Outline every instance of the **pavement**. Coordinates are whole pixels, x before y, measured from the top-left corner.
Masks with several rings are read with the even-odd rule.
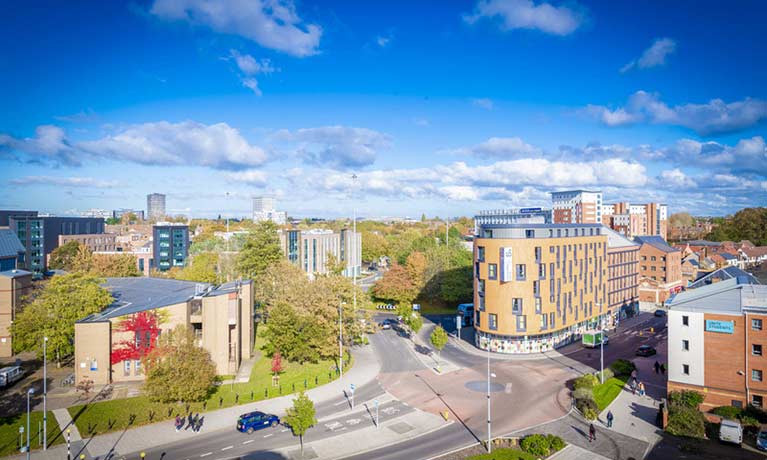
[[[565,448],[548,458],[548,460],[608,460],[608,458],[573,444],[568,444]]]

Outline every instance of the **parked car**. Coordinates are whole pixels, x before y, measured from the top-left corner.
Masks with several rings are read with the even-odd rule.
[[[663,317],[667,316],[667,312],[666,311],[661,309],[657,309],[656,311],[655,309],[654,316],[657,317]]]
[[[382,329],[386,330],[391,329],[391,328],[393,321],[389,319],[385,319],[379,323],[379,327]]]
[[[636,355],[639,356],[646,357],[650,356],[655,355],[657,352],[655,348],[651,346],[647,345],[642,345],[636,349]]]
[[[237,430],[241,432],[252,433],[255,431],[268,427],[274,427],[280,424],[280,420],[276,415],[263,413],[263,412],[257,411],[243,414],[239,418],[237,424]]]
[[[767,425],[762,425],[757,435],[756,440],[756,447],[760,450],[767,451]]]
[[[0,388],[4,388],[11,385],[17,381],[22,379],[25,374],[24,369],[20,366],[11,366],[0,369]]]
[[[734,443],[740,445],[742,444],[743,430],[739,421],[727,419],[722,419],[720,426],[719,439],[724,442]]]

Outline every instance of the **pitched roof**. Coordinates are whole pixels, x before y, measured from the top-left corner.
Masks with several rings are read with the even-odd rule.
[[[24,253],[25,249],[15,233],[10,229],[4,228],[0,228],[0,258],[17,257],[20,253]]]
[[[714,279],[725,280],[736,278],[743,278],[744,281],[750,284],[754,284],[758,285],[762,283],[754,276],[735,266],[728,266],[703,275],[688,286],[688,289],[695,289],[712,284]]]
[[[767,256],[767,246],[759,246],[757,247],[744,247],[742,250],[748,257],[753,258]]]
[[[720,252],[719,255],[726,260],[737,260],[738,258],[730,253],[726,252]]]
[[[24,276],[32,275],[32,272],[25,271],[25,270],[18,269],[14,269],[12,270],[8,270],[0,272],[0,276],[2,276],[8,278],[16,278]]]
[[[637,243],[642,244],[647,244],[667,253],[680,252],[679,249],[674,248],[668,245],[668,244],[664,239],[659,236],[636,236],[634,239]]]
[[[757,309],[767,312],[767,286],[752,284],[742,277],[737,277],[731,279],[703,286],[696,289],[690,289],[677,295],[670,304],[670,309],[675,310],[703,312],[715,312],[725,314],[733,314],[740,315],[744,309]]]
[[[619,233],[608,227],[604,226],[602,230],[602,233],[607,235],[608,239],[608,248],[622,247],[626,247],[639,246],[639,244],[632,241]]]

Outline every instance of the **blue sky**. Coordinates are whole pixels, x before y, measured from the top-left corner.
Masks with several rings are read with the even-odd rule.
[[[762,32],[767,5],[760,2],[547,2],[528,0],[488,0],[457,2],[319,2],[275,0],[157,0],[140,2],[3,2],[0,12],[0,208],[29,208],[64,214],[92,208],[144,207],[147,192],[167,193],[169,212],[196,216],[247,215],[250,195],[273,194],[281,208],[296,216],[341,216],[350,214],[354,202],[362,216],[469,215],[486,208],[548,205],[550,191],[574,188],[602,189],[606,202],[655,200],[669,203],[670,210],[720,216],[746,206],[767,205],[767,88],[767,49]]]

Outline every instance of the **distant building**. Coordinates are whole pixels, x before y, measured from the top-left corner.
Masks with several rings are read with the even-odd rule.
[[[253,210],[252,217],[254,222],[271,221],[278,225],[284,225],[287,220],[287,214],[282,211],[277,211],[275,208],[275,199],[272,197],[262,196],[252,197]]]
[[[23,270],[14,268],[0,271],[0,358],[7,358],[13,356],[12,335],[10,331],[10,327],[15,318],[16,312],[21,303],[22,298],[28,294],[31,287],[33,273]]]
[[[672,295],[682,290],[683,284],[681,266],[681,251],[668,245],[668,243],[659,236],[640,236],[633,239],[640,244],[640,271],[639,301],[649,307],[655,305],[661,305]]]
[[[552,192],[553,222],[559,224],[579,223],[590,224],[602,224],[602,191],[596,191],[574,190],[568,191]]]
[[[92,208],[85,211],[80,212],[80,217],[86,217],[106,219],[111,217],[111,212],[104,209]]]
[[[608,228],[602,229],[607,235],[607,258],[608,270],[607,305],[609,309],[619,315],[620,320],[636,315],[639,310],[639,255],[640,245],[628,239],[617,232]]]
[[[636,236],[650,236],[654,235],[659,236],[665,240],[667,238],[668,218],[668,210],[667,205],[658,203],[638,204],[631,204],[626,202],[611,204],[606,204],[601,207],[602,223],[627,237],[632,238]]]
[[[165,219],[166,214],[166,195],[157,193],[153,193],[148,195],[147,196],[147,215],[148,219],[157,221]]]
[[[47,270],[47,259],[50,254],[58,245],[60,235],[100,234],[104,233],[105,224],[103,219],[99,218],[69,217],[11,216],[9,220],[9,226],[15,233],[26,249],[25,260],[23,268],[33,273],[35,278],[41,278]]]
[[[95,251],[94,254],[109,256],[130,255],[136,258],[136,269],[144,276],[150,276],[153,263],[152,245],[147,243],[146,247],[138,247],[127,250],[117,251]]]
[[[145,214],[144,210],[126,209],[118,209],[112,211],[111,217],[115,219],[121,219],[125,215],[130,214],[134,214],[137,218],[137,219],[142,221],[145,220]],[[164,209],[164,203],[163,206]]]
[[[165,271],[169,270],[173,267],[183,267],[187,264],[189,245],[189,227],[184,224],[161,222],[153,226],[153,254],[154,268],[160,271]]]
[[[520,209],[504,209],[480,211],[474,218],[475,229],[474,234],[477,234],[480,226],[492,224],[552,224],[552,211],[539,208],[522,208]]]
[[[756,277],[735,266],[730,266],[715,270],[715,271],[703,275],[690,284],[686,289],[695,289],[730,279],[737,278],[741,278],[749,284],[753,284],[755,285],[762,284]]]
[[[38,211],[26,211],[4,210],[0,210],[0,227],[9,227],[9,218],[13,216],[24,217],[34,217],[38,216]]]
[[[116,234],[104,233],[98,234],[65,235],[58,235],[58,246],[62,246],[62,245],[72,241],[76,241],[79,244],[86,246],[91,252],[102,251],[116,251]]]
[[[309,275],[320,274],[326,274],[330,271],[328,266],[331,256],[344,267],[342,272],[343,276],[352,277],[355,273],[359,276],[361,269],[361,238],[360,234],[347,229],[337,232],[315,229],[306,231],[297,230],[279,231],[280,239],[283,252],[289,261],[298,266]]]
[[[24,266],[25,256],[26,249],[18,238],[15,232],[7,228],[0,228],[0,271],[4,271],[16,269]]]

